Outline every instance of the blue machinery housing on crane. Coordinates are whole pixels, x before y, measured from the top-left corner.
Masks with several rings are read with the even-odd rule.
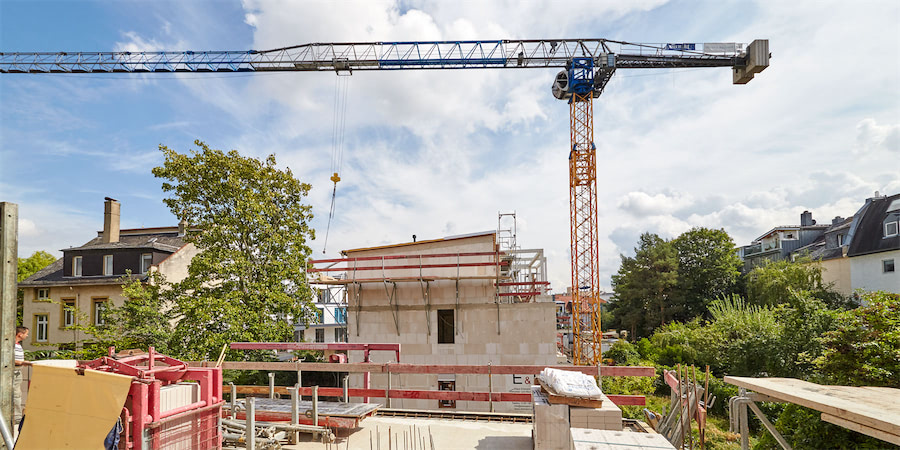
[[[545,40],[514,40],[336,43],[314,43],[261,51],[101,52],[0,52],[0,73],[151,73],[196,72],[200,73],[297,71],[350,73],[365,70],[560,68],[552,86],[552,93],[557,99],[568,100],[570,107],[570,140],[569,155],[571,259],[573,308],[574,364],[599,364],[601,328],[599,310],[599,254],[597,233],[598,211],[597,205],[596,148],[594,144],[592,99],[598,97],[617,69],[654,69],[728,67],[732,69],[734,84],[746,84],[769,65],[768,40],[755,40],[746,47],[738,43],[682,43],[640,44],[604,39],[549,39]]]

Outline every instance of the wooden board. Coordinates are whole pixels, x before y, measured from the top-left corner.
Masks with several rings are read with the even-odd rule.
[[[825,413],[821,413],[822,420],[851,430],[871,436],[884,441],[892,443],[896,445],[900,445],[900,436],[892,434],[850,421],[843,419]]]
[[[538,378],[539,383],[542,391],[546,394],[548,399],[551,404],[563,404],[573,406],[595,408],[602,408],[602,400],[578,397],[571,397],[558,394],[549,384],[545,383],[542,379]]]
[[[865,433],[864,429],[872,429],[900,439],[900,389],[877,387],[854,387],[821,385],[791,378],[755,378],[726,376],[723,380],[727,383],[816,410],[843,422],[850,422],[860,426],[857,431]],[[848,425],[837,424],[852,429]]]

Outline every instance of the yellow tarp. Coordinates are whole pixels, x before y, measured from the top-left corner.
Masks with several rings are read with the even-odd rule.
[[[115,424],[120,414],[130,388],[132,377],[90,370],[80,375],[70,368],[34,365],[25,410],[25,420],[15,450],[76,449],[103,449],[104,439]]]

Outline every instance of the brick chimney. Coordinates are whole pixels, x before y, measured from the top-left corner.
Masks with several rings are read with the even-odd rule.
[[[116,200],[106,196],[104,207],[104,225],[102,239],[102,243],[111,243],[119,241],[120,229],[120,203]]]

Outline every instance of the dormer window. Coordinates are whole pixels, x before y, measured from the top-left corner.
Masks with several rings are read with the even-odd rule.
[[[844,244],[844,235],[842,234],[837,234],[837,245],[839,246],[843,246]]]
[[[82,260],[83,260],[82,256],[74,256],[72,263],[72,277],[82,277]]]
[[[885,238],[889,237],[898,236],[898,221],[893,221],[884,223],[884,236]]]
[[[109,276],[113,275],[113,255],[103,255],[103,276]]]

